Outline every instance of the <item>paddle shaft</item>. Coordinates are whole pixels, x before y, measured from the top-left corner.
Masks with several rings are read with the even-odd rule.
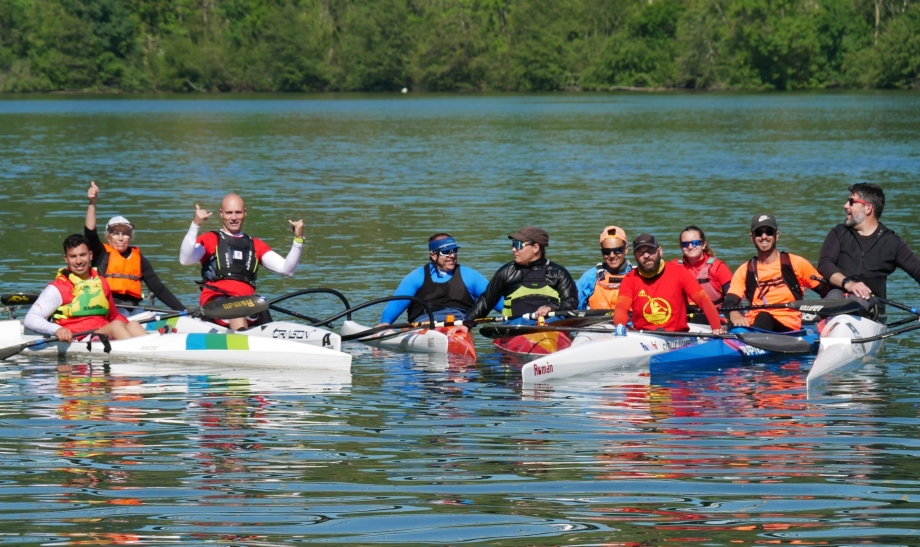
[[[890,337],[914,331],[920,329],[920,323],[916,323],[902,328],[893,330],[873,336],[859,339],[853,339],[849,341],[854,344],[861,344],[886,339]]]

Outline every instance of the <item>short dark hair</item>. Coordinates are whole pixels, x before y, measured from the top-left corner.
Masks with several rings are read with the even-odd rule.
[[[874,184],[864,182],[851,185],[849,189],[850,194],[856,194],[863,200],[872,205],[874,213],[876,219],[880,219],[882,215],[885,203],[885,196],[882,188]]]
[[[80,234],[72,234],[66,238],[63,242],[63,249],[65,254],[71,249],[75,248],[81,245],[86,245],[89,249],[89,243],[87,239],[84,235]]]
[[[436,233],[429,238],[429,243],[436,240],[445,238],[452,237],[450,234],[446,233]]]

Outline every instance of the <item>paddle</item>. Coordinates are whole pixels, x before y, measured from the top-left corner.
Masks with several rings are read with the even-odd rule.
[[[26,293],[7,293],[0,295],[0,304],[7,306],[15,306],[30,305],[35,303],[39,296],[38,294]]]
[[[894,336],[920,329],[920,323],[915,323],[915,324],[898,329],[893,330],[873,336],[859,339],[851,339],[849,343],[859,344],[881,340]]]
[[[880,303],[905,311],[914,315],[920,316],[920,308],[911,307],[907,305],[896,302],[879,297],[875,297]]]
[[[832,299],[824,300],[816,299],[814,300],[802,300],[784,303],[753,306],[723,307],[718,310],[722,312],[731,311],[769,309],[791,309],[797,311],[826,316],[846,314],[852,314],[863,308],[860,303],[856,301],[848,299]]]
[[[764,333],[744,333],[714,334],[708,333],[655,331],[637,330],[630,333],[645,334],[668,337],[690,337],[728,339],[737,339],[748,345],[768,351],[779,353],[794,354],[811,353],[815,350],[812,345],[806,341],[798,338],[780,334]],[[510,325],[506,326],[493,326],[480,328],[480,334],[490,338],[504,338],[515,335],[544,332],[587,332],[612,333],[612,330],[587,327],[555,327],[551,325]]]

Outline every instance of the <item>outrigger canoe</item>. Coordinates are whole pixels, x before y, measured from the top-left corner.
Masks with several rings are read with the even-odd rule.
[[[139,359],[191,363],[283,367],[309,369],[350,370],[352,355],[330,349],[292,341],[265,337],[222,333],[193,333],[174,332],[166,334],[153,333],[129,339],[108,341],[108,346],[99,340],[68,343],[55,341],[22,349],[22,355],[53,355],[85,359],[93,356],[111,359]],[[17,320],[0,321],[0,347],[4,348],[42,340],[43,336],[24,334],[21,322]]]
[[[766,359],[784,355],[747,344],[740,339],[718,338],[704,341],[653,355],[648,360],[650,375],[664,375],[683,370],[701,369],[715,367],[731,366],[757,359]],[[771,333],[777,336],[783,336],[806,341],[817,351],[819,335],[817,329],[813,326],[802,330],[784,333]],[[743,335],[747,333],[769,333],[769,331],[747,327],[736,327],[729,330],[729,334]]]
[[[213,333],[232,334],[288,340],[339,351],[341,350],[341,335],[327,329],[285,321],[276,321],[239,331],[234,331],[216,324],[193,317],[182,316],[145,323],[146,331],[155,332],[167,326],[179,333]]]
[[[614,336],[612,325],[607,324],[597,328],[609,330],[609,334],[601,332],[579,333],[571,347],[524,364],[522,368],[522,378],[524,385],[581,375],[640,365],[644,363],[650,356],[697,343],[697,339],[692,332],[685,337],[658,336],[653,334],[631,332],[626,336]],[[693,325],[697,332],[708,332],[708,327]],[[587,336],[585,341],[579,341],[583,334]]]
[[[807,383],[811,385],[819,383],[834,372],[850,369],[875,358],[884,343],[883,338],[863,343],[853,343],[853,340],[876,337],[886,332],[887,326],[863,317],[848,315],[842,315],[831,318],[820,331],[820,348],[807,377]]]
[[[434,329],[422,328],[407,331],[387,330],[371,334],[367,337],[357,339],[361,342],[372,346],[399,352],[437,354],[452,354],[476,359],[476,352],[472,337],[468,329],[464,327],[451,326],[449,327],[438,327]],[[341,332],[342,336],[352,336],[372,329],[349,319],[342,323]]]

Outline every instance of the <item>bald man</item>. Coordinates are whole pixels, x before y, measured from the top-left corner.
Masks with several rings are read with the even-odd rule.
[[[303,243],[304,220],[288,221],[294,234],[293,245],[287,256],[282,257],[261,240],[244,234],[242,228],[247,213],[243,199],[235,194],[228,194],[222,201],[219,213],[222,225],[220,230],[211,231],[199,236],[199,228],[214,214],[200,208],[197,203],[194,219],[180,247],[180,264],[185,265],[201,264],[202,284],[200,306],[216,298],[253,295],[255,291],[257,270],[260,264],[270,270],[283,275],[292,276],[300,259]],[[236,318],[229,321],[229,328],[240,330],[259,322],[259,318]]]

